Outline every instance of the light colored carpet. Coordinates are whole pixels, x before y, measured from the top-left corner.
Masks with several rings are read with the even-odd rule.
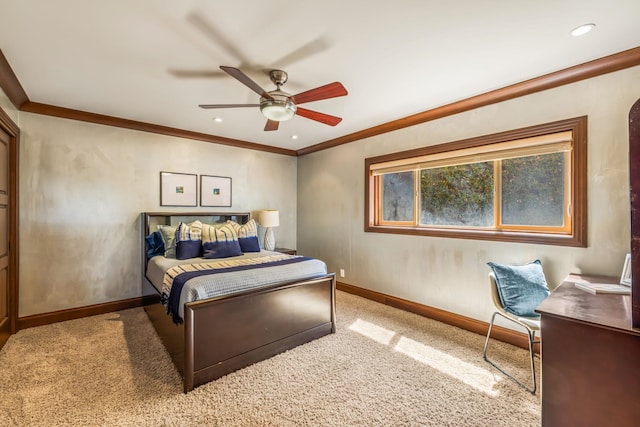
[[[11,337],[0,353],[0,426],[34,426],[396,426],[533,426],[541,424],[539,395],[531,395],[484,362],[481,355],[484,337],[338,291],[337,306],[338,332],[239,371],[183,395],[181,380],[142,308],[128,310],[24,330]],[[494,341],[492,356],[527,380],[527,351]]]

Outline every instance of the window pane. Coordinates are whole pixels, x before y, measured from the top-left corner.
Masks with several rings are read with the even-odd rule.
[[[502,224],[509,225],[563,226],[564,220],[564,152],[543,155],[510,159],[502,161]]]
[[[381,176],[382,188],[382,215],[383,221],[413,221],[414,203],[414,172],[402,172],[400,173],[387,174]]]
[[[493,162],[478,163],[421,170],[421,212],[420,223],[427,225],[454,225],[487,227],[494,225],[493,212],[494,171]]]

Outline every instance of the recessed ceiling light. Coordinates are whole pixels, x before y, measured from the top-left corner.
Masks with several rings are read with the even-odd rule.
[[[587,24],[585,24],[577,27],[573,29],[570,33],[571,35],[575,37],[583,35],[589,32],[595,28],[595,24],[591,23]]]
[[[213,119],[215,122],[219,122],[218,123],[223,121],[223,119],[219,117],[217,117]]]
[[[298,139],[298,136],[296,135],[293,135],[292,134],[291,139],[295,140]]]

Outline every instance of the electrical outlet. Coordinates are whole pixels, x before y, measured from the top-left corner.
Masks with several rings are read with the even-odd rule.
[[[345,277],[345,271],[344,269],[340,269],[340,277],[343,278]]]

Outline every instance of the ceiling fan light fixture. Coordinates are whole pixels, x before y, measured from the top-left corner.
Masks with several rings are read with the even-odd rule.
[[[295,104],[290,100],[288,96],[279,94],[275,91],[270,93],[273,99],[261,98],[260,107],[261,112],[267,119],[280,122],[290,120],[295,115],[297,108]]]
[[[290,120],[295,114],[295,106],[291,104],[287,104],[283,105],[275,103],[268,103],[264,104],[261,104],[261,112],[267,119],[280,122]]]

